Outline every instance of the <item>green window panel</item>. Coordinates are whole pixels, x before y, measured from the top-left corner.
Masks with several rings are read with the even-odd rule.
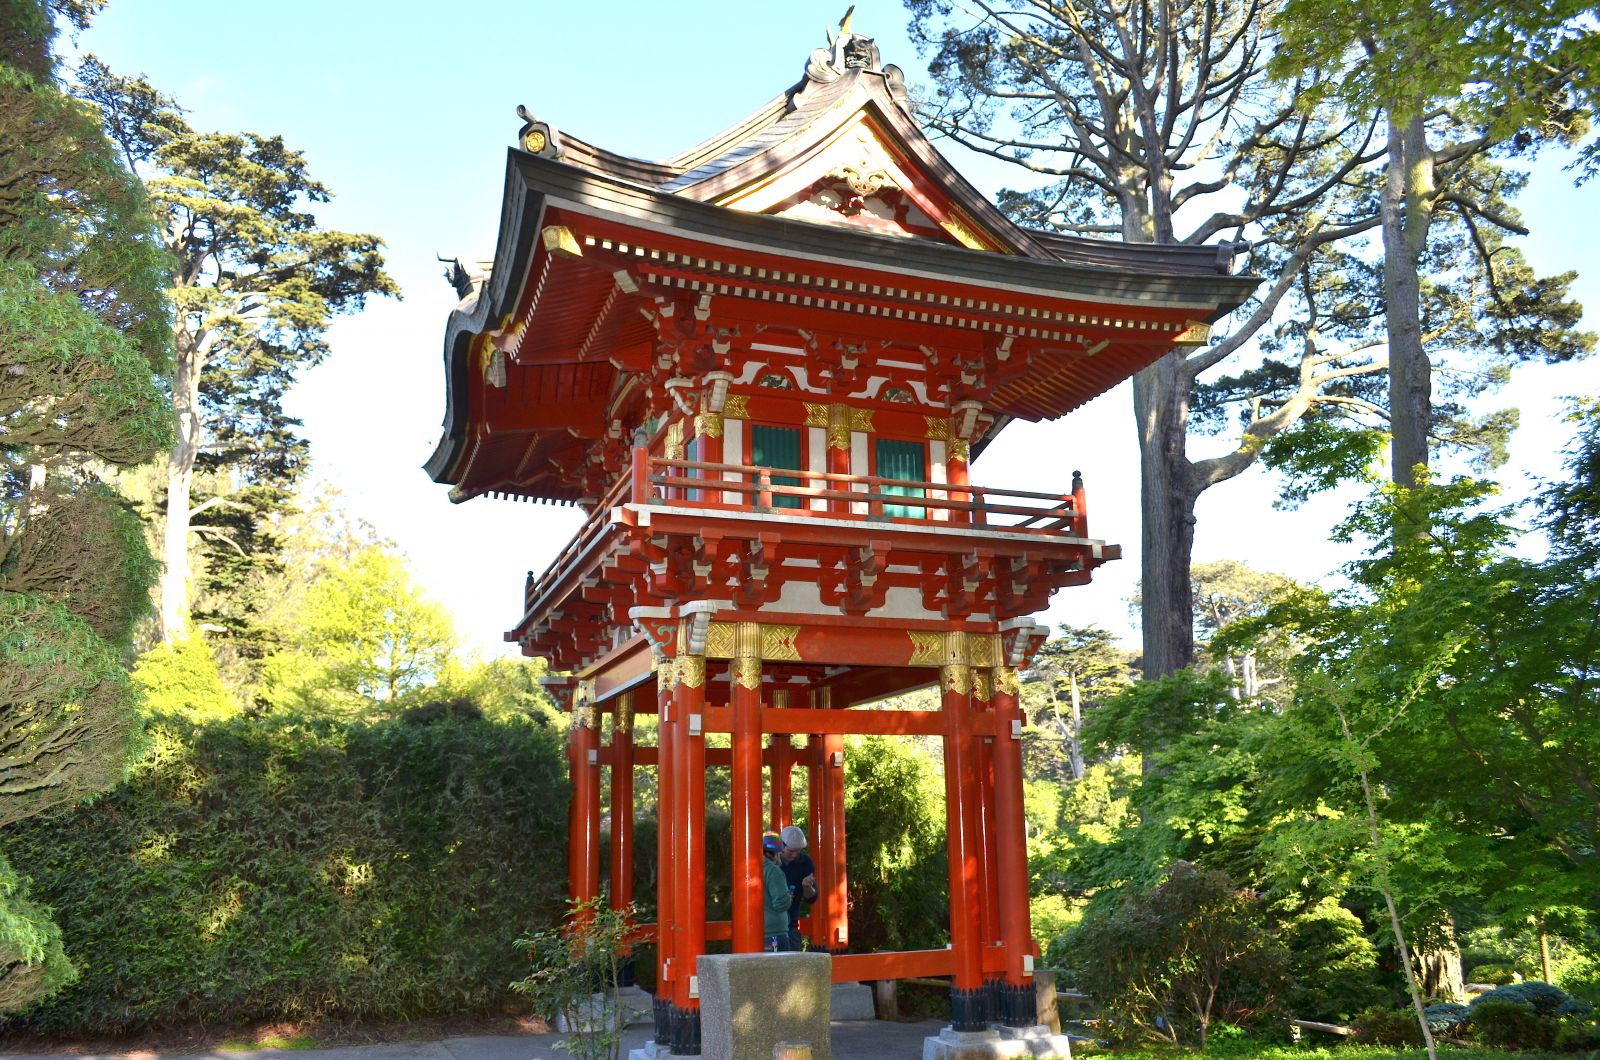
[[[753,425],[750,434],[751,450],[750,463],[757,467],[802,470],[801,449],[801,430],[792,428]],[[802,499],[796,496],[774,494],[773,507],[802,508]],[[801,479],[794,476],[773,475],[771,479],[773,485],[800,486]]]
[[[875,441],[876,477],[912,481],[926,481],[926,452],[923,443],[881,438]],[[887,517],[925,519],[925,508],[886,503],[883,510]],[[921,487],[880,486],[880,492],[898,496],[919,497],[925,496]]]

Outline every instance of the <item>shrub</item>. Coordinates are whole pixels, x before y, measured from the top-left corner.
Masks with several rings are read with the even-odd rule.
[[[1422,1033],[1414,1011],[1408,1008],[1403,1010],[1374,1008],[1362,1013],[1355,1021],[1356,1041],[1361,1044],[1390,1047],[1423,1046]]]
[[[487,1010],[506,1004],[508,983],[526,971],[511,944],[516,931],[558,919],[564,887],[565,772],[561,747],[546,726],[440,720],[431,725],[233,718],[204,724],[169,717],[150,725],[150,751],[125,785],[91,805],[7,830],[7,852],[18,870],[34,878],[34,898],[54,909],[81,980],[18,1017],[32,1030],[106,1034],[188,1022],[341,1016],[396,1019]]]
[[[1600,1023],[1591,1018],[1579,1018],[1563,1021],[1558,1027],[1554,1043],[1555,1050],[1567,1052],[1592,1052],[1600,1049]]]
[[[1468,1018],[1469,1010],[1468,1006],[1451,1002],[1442,1002],[1425,1007],[1424,1014],[1431,1032],[1435,1035],[1444,1035],[1454,1033]]]
[[[1466,979],[1471,982],[1493,985],[1507,985],[1516,981],[1516,970],[1512,963],[1497,961],[1479,964],[1473,967]]]
[[[1252,894],[1236,889],[1226,873],[1200,870],[1179,861],[1163,884],[1149,891],[1135,892],[1110,913],[1088,914],[1065,946],[1067,970],[1101,1007],[1110,1035],[1126,1040],[1145,1036],[1178,1041],[1180,1026],[1203,1049],[1211,1024],[1243,1024],[1275,1007],[1288,964],[1282,946],[1264,929],[1261,902]]]
[[[1490,992],[1478,996],[1471,1003],[1470,1007],[1475,1010],[1484,1004],[1502,1001],[1520,1002],[1530,1005],[1539,1016],[1553,1018],[1569,999],[1568,995],[1558,987],[1539,981],[1528,981],[1498,987]]]
[[[1329,897],[1285,923],[1281,934],[1289,949],[1290,972],[1293,983],[1287,998],[1291,1013],[1298,1018],[1343,1023],[1365,1010],[1380,1007],[1390,1000],[1389,991],[1377,982],[1377,954],[1359,918]]]
[[[1559,1028],[1555,1021],[1540,1015],[1533,1005],[1527,1002],[1507,999],[1484,1000],[1490,995],[1485,995],[1471,1006],[1469,1020],[1474,1035],[1482,1043],[1498,1047],[1522,1049],[1547,1049],[1553,1045]]]

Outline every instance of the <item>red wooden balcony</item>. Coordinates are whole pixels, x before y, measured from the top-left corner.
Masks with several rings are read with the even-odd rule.
[[[528,614],[553,594],[571,591],[573,579],[593,565],[608,539],[636,521],[621,510],[626,507],[739,519],[835,529],[842,533],[884,531],[939,534],[949,543],[952,534],[970,543],[974,536],[1041,545],[1098,544],[1089,542],[1085,491],[1075,473],[1073,493],[1056,494],[959,484],[665,458],[642,446],[633,448],[629,475],[618,479],[593,508],[585,524],[539,578],[529,578],[524,595]],[[1106,560],[1120,554],[1116,546],[1098,546]],[[930,551],[945,550],[930,540]]]

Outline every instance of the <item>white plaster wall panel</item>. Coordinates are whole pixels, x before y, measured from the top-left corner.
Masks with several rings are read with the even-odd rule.
[[[744,464],[744,421],[735,419],[724,419],[723,462],[727,464],[740,465]],[[749,504],[749,495],[740,492],[724,491],[723,496],[724,503],[740,505]],[[722,477],[726,480],[737,481],[741,476],[732,472],[724,472]]]
[[[826,429],[819,427],[812,427],[808,429],[808,448],[807,469],[816,472],[827,472],[826,445]],[[822,498],[814,498],[808,503],[812,511],[827,511],[827,501]],[[820,479],[804,480],[805,485],[812,488],[832,488],[832,484]]]

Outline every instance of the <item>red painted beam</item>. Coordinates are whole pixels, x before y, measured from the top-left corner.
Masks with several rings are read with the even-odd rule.
[[[780,734],[867,735],[939,735],[946,731],[942,711],[887,710],[864,708],[841,710],[813,710],[797,708],[768,708],[762,712],[761,722],[764,732]],[[708,707],[704,709],[702,725],[705,732],[731,732],[733,727],[732,711],[725,707]],[[970,732],[979,737],[992,735],[992,719],[987,715],[974,715],[970,721]]]

